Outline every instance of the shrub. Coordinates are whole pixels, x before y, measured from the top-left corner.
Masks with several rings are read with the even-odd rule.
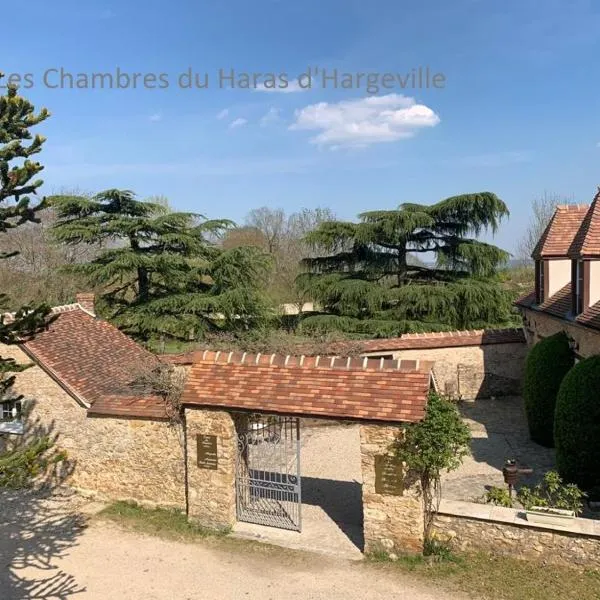
[[[4,487],[16,489],[22,488],[32,485],[35,479],[42,474],[50,466],[63,462],[67,457],[65,451],[58,451],[53,448],[53,443],[47,436],[33,441],[15,450],[0,455],[0,488]]]
[[[532,489],[526,486],[520,487],[517,497],[518,500],[525,509],[530,509],[534,507],[545,507],[572,510],[577,514],[581,513],[585,496],[584,492],[575,484],[564,484],[562,479],[556,471],[548,471],[544,476],[543,481]]]
[[[557,401],[555,424],[556,460],[558,471],[565,480],[578,484],[581,488],[588,490],[600,484],[600,356],[593,356],[578,363],[566,376],[560,388]]]
[[[417,476],[420,481],[425,513],[424,534],[425,540],[430,539],[434,517],[438,507],[440,495],[440,480],[443,470],[448,472],[458,468],[469,451],[471,436],[468,426],[463,422],[456,405],[450,400],[436,392],[430,391],[428,398],[428,402],[424,419],[418,423],[410,423],[405,426],[404,434],[397,440],[396,455],[404,464],[407,471]]]
[[[554,418],[557,394],[561,383],[564,377],[574,364],[574,358],[565,332],[560,332],[537,343],[528,354],[525,367],[524,386],[523,392],[529,430],[531,439],[541,445],[548,447],[554,447]]]
[[[486,492],[484,499],[486,503],[490,503],[496,506],[511,508],[513,507],[513,501],[509,492],[507,488],[500,488],[495,486],[491,486]]]

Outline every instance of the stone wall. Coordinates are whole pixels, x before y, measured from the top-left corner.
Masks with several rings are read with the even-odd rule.
[[[189,517],[201,525],[215,529],[228,530],[234,525],[236,518],[235,508],[236,504],[235,491],[235,460],[237,444],[235,425],[231,414],[224,411],[203,409],[185,408],[187,451],[188,495]],[[199,468],[197,460],[197,437],[199,435],[216,436],[217,452],[217,469]]]
[[[399,427],[376,425],[360,425],[361,459],[363,478],[363,501],[365,553],[380,551],[398,554],[412,552],[421,552],[423,547],[423,530],[424,526],[422,501],[416,484],[406,485],[401,496],[378,493],[376,489],[376,473],[375,464],[377,456],[392,455],[391,447],[400,431]]]
[[[111,500],[132,500],[185,509],[184,447],[182,430],[165,422],[141,419],[103,418],[88,418],[85,407],[80,404],[37,365],[17,374],[16,391],[24,395],[31,410],[27,418],[25,436],[6,436],[6,441],[13,443],[33,435],[50,435],[56,438],[56,446],[67,451],[73,471],[68,480],[70,485]],[[16,346],[0,346],[0,356],[13,358],[23,364],[31,364],[29,358]]]
[[[600,331],[595,331],[534,310],[525,309],[521,309],[524,317],[524,327],[529,345],[533,345],[542,339],[550,336],[561,331],[567,332],[565,333],[575,340],[578,345],[576,352],[580,357],[585,358],[593,355],[600,354]]]
[[[600,521],[576,518],[566,527],[539,525],[527,521],[522,512],[514,509],[456,501],[442,501],[440,511],[435,520],[435,533],[440,539],[449,541],[454,548],[460,551],[481,551],[552,564],[570,566],[576,565],[588,568],[600,568]]]
[[[457,347],[421,348],[389,352],[396,359],[433,361],[436,381],[441,392],[468,400],[487,397],[519,394],[520,390],[527,347],[526,343],[502,343],[500,344],[487,344]],[[386,354],[380,352],[371,354]]]

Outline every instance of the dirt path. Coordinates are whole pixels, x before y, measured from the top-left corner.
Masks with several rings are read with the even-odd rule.
[[[205,540],[195,543],[178,542],[139,534],[112,523],[94,519],[88,526],[77,514],[66,512],[60,502],[48,504],[22,498],[25,502],[4,504],[0,513],[0,594],[2,600],[49,599],[148,600],[224,600],[235,599],[286,600],[290,599],[365,600],[430,600],[451,597],[401,574],[379,569],[369,564],[343,561],[312,554],[275,550],[260,544],[228,539]]]
[[[290,555],[274,556],[271,550],[266,557],[259,549],[246,546],[239,548],[214,547],[210,542],[194,544],[176,542],[137,534],[114,525],[94,523],[80,538],[77,545],[61,558],[50,561],[50,566],[73,578],[71,592],[64,596],[38,595],[37,598],[67,598],[141,600],[167,599],[188,600],[219,600],[244,598],[265,600],[310,599],[344,600],[361,599],[430,600],[442,598],[439,592],[405,580],[400,576],[379,573],[377,569],[361,564],[325,560],[321,557]],[[25,579],[46,579],[53,572],[29,567],[18,574]],[[11,596],[11,590],[0,590],[0,598],[21,600],[21,596]]]

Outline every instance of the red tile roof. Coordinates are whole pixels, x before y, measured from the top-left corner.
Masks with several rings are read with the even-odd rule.
[[[431,381],[432,362],[404,361],[387,361],[376,359],[321,357],[300,357],[205,351],[197,354],[186,383],[182,399],[183,404],[189,405],[281,414],[391,422],[417,422],[423,418]]]
[[[525,337],[522,328],[472,330],[407,334],[393,338],[385,338],[366,340],[360,340],[353,344],[360,353],[382,353],[405,350],[429,349],[505,343],[525,343]],[[160,359],[166,362],[177,365],[188,365],[193,364],[196,352],[192,351],[185,353],[160,355]],[[343,343],[331,343],[329,355],[343,355],[346,347]],[[306,355],[312,355],[308,347]],[[302,351],[301,346],[297,352]]]
[[[97,414],[110,409],[114,415],[122,411],[131,416],[142,416],[159,417],[160,410],[165,419],[164,406],[161,399],[144,392],[137,393],[130,384],[141,375],[158,365],[158,359],[110,324],[95,318],[76,305],[53,308],[54,319],[45,331],[36,334],[34,338],[23,342],[22,348],[66,390],[81,401],[93,407],[92,413]],[[122,399],[122,407],[116,407]]]
[[[600,301],[591,306],[573,320],[572,317],[572,291],[571,282],[562,288],[555,294],[539,306],[535,306],[535,293],[533,292],[519,299],[515,304],[524,308],[528,308],[579,324],[591,328],[600,330]]]
[[[579,229],[568,251],[568,256],[574,259],[593,256],[600,257],[600,190],[595,197],[585,216]]]
[[[566,257],[577,233],[580,228],[589,209],[589,205],[558,205],[551,220],[531,255],[535,259],[555,257]]]
[[[519,328],[504,329],[470,330],[458,331],[406,334],[396,338],[374,339],[363,342],[362,352],[377,352],[403,350],[426,349],[479,345],[509,343],[520,343],[525,342],[523,330]]]
[[[591,306],[582,313],[576,318],[576,321],[588,327],[600,330],[600,302],[598,302]]]

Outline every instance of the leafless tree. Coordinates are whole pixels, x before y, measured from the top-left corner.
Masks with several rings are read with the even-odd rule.
[[[533,200],[531,206],[532,214],[526,231],[518,246],[518,257],[527,262],[531,259],[531,255],[537,243],[551,219],[557,205],[574,204],[574,196],[565,196],[558,194],[544,191],[543,194]]]
[[[56,218],[54,211],[51,206],[38,214],[40,223],[27,223],[6,232],[0,238],[0,252],[17,251],[16,255],[0,264],[0,288],[10,291],[10,296],[13,306],[3,308],[11,309],[30,303],[62,304],[73,299],[75,293],[88,285],[81,278],[62,271],[63,267],[92,260],[99,250],[97,246],[87,244],[61,245],[54,241],[51,231]],[[81,191],[61,192],[59,194],[84,195]]]
[[[288,302],[301,306],[303,302],[303,294],[296,288],[295,281],[301,269],[300,260],[319,253],[319,249],[310,246],[304,242],[305,236],[323,222],[336,219],[334,213],[328,208],[304,209],[288,215],[283,209],[274,209],[267,207],[251,210],[246,217],[244,226],[229,231],[223,241],[223,246],[228,248],[244,245],[256,246],[267,252],[273,257],[274,267],[269,286],[270,294],[276,302],[283,303]]]

